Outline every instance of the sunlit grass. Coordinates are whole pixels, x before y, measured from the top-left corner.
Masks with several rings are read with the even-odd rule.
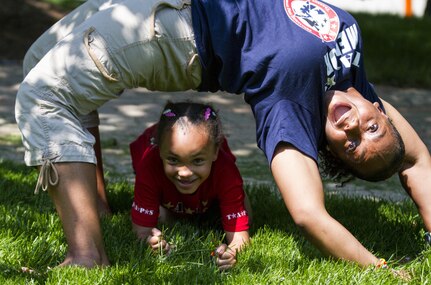
[[[17,135],[3,135],[1,136],[0,137],[0,144],[3,145],[22,145],[21,136]]]
[[[431,88],[431,66],[429,58],[431,51],[431,40],[429,32],[431,25],[431,17],[415,18],[405,18],[393,15],[380,15],[354,14],[362,31],[364,46],[364,53],[365,65],[368,77],[371,82],[378,84],[401,87]]]
[[[194,222],[182,222],[162,225],[164,234],[175,250],[168,256],[152,253],[145,244],[137,241],[131,230],[129,213],[133,192],[131,183],[114,176],[109,177],[109,199],[114,212],[113,216],[102,219],[105,243],[112,266],[102,269],[86,270],[79,268],[55,268],[63,259],[67,248],[60,222],[47,193],[33,194],[37,173],[31,168],[5,161],[0,163],[0,250],[0,284],[241,284],[403,284],[400,280],[385,270],[362,269],[352,263],[334,260],[323,255],[302,236],[290,217],[278,192],[266,185],[247,185],[246,189],[252,202],[254,223],[250,231],[252,238],[252,244],[238,256],[238,265],[232,270],[221,274],[214,265],[210,253],[224,238],[223,232],[212,228],[210,224],[198,224]],[[386,258],[395,269],[403,268],[411,272],[413,279],[410,284],[425,284],[431,282],[430,271],[431,250],[422,241],[423,225],[414,205],[410,201],[395,203],[369,199],[353,198],[332,195],[327,197],[326,204],[329,213],[346,226],[364,245],[378,256]],[[404,265],[407,256],[411,261]],[[22,268],[27,268],[27,272],[23,272]]]

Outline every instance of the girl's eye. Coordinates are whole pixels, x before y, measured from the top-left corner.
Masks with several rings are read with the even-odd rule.
[[[369,127],[369,131],[374,132],[376,132],[378,129],[378,124],[373,124]]]
[[[196,159],[194,159],[193,162],[195,165],[202,165],[204,163],[204,159],[198,158]]]
[[[165,160],[169,163],[167,164],[174,165],[178,163],[178,161],[176,158],[172,157],[169,157]]]
[[[353,142],[350,142],[347,148],[347,151],[350,152],[354,152],[356,148],[357,147],[356,142],[352,141]]]

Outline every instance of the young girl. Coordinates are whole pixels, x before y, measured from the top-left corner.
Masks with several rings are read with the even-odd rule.
[[[223,270],[232,267],[236,262],[236,252],[249,241],[248,229],[250,208],[246,205],[246,195],[243,189],[243,182],[235,163],[235,158],[229,148],[226,140],[222,134],[221,124],[217,114],[212,107],[203,104],[186,102],[176,103],[168,102],[161,115],[158,123],[149,128],[130,145],[133,167],[136,174],[134,197],[131,214],[134,230],[139,238],[145,240],[155,250],[169,251],[169,244],[162,238],[161,231],[156,228],[158,221],[163,222],[170,218],[190,217],[207,213],[215,204],[219,206],[223,228],[226,234],[227,245],[222,243],[215,251],[217,265]]]

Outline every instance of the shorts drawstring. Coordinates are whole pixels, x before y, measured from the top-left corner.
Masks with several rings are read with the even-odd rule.
[[[39,189],[42,188],[43,191],[47,191],[47,190],[50,185],[55,187],[58,183],[59,179],[57,170],[54,164],[49,159],[45,159],[41,167],[34,193],[37,194],[39,193]]]

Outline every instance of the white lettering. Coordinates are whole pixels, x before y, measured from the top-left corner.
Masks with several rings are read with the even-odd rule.
[[[143,212],[146,215],[150,215],[150,216],[154,215],[154,210],[151,210],[140,207],[134,202],[133,201],[132,208],[132,209],[142,214]]]
[[[247,215],[247,211],[245,210],[243,210],[243,211],[235,213],[227,214],[226,217],[228,220],[235,219],[242,217]]]
[[[344,67],[346,68],[350,68],[351,66],[351,61],[350,63],[351,57],[351,53],[345,55],[341,57],[340,56],[340,60]]]
[[[355,24],[340,32],[335,42],[335,47],[333,48],[324,55],[324,60],[326,67],[327,83],[326,81],[325,87],[328,88],[336,84],[335,79],[337,76],[336,71],[340,70],[342,67],[348,69],[352,67],[352,65],[359,67],[360,62],[361,58],[361,53],[357,51],[359,40],[358,28]]]
[[[328,54],[325,54],[324,58],[326,67],[327,69],[327,75],[329,75],[333,73],[334,71],[330,62]]]
[[[358,30],[356,24],[354,24],[354,25],[348,28],[347,28],[345,32],[350,42],[352,49],[356,49],[358,44],[359,39],[358,34]]]
[[[356,51],[354,55],[354,59],[352,63],[354,65],[357,67],[359,67],[360,57],[361,59],[361,53],[357,51]]]
[[[337,45],[336,46],[338,51],[339,51],[338,55],[344,54],[350,52],[351,52],[352,48],[350,45],[350,44],[346,35],[346,34],[344,30],[343,32],[339,34],[336,40]]]
[[[329,56],[331,64],[334,70],[339,70],[340,68],[337,60],[336,51],[337,50],[333,49],[329,52]]]

